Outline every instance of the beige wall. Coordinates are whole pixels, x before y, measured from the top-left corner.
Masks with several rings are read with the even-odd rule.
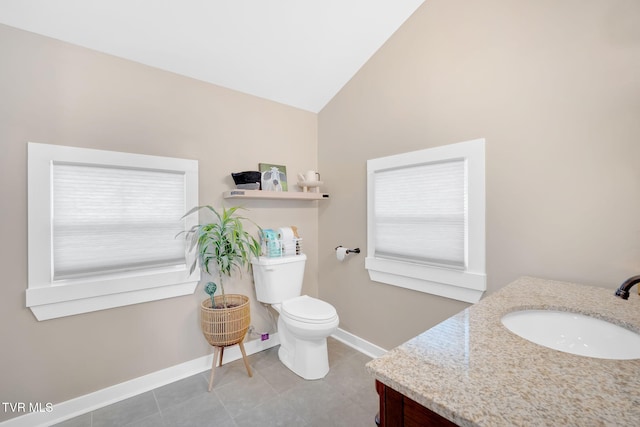
[[[366,159],[482,137],[486,138],[487,259],[488,293],[493,292],[523,274],[614,288],[640,270],[640,25],[640,2],[633,0],[593,1],[432,0],[424,3],[318,116],[319,166],[332,202],[320,208],[319,277],[320,297],[335,305],[341,317],[341,327],[384,348],[393,347],[465,307],[463,303],[369,281],[364,265],[364,253],[338,264],[332,250],[338,245],[366,247]]]
[[[285,164],[292,175],[317,166],[317,116],[313,114],[60,42],[0,25],[0,225],[0,340],[0,399],[4,402],[60,402],[206,355],[211,352],[199,330],[196,305],[206,296],[200,287],[194,295],[40,322],[25,307],[25,291],[27,287],[27,141],[195,159],[199,159],[200,203],[221,206],[221,192],[233,187],[229,172],[256,169],[258,162]],[[317,202],[281,201],[248,201],[243,203],[250,211],[245,213],[263,227],[297,224],[308,244],[305,248],[309,258],[305,279],[305,292],[317,296],[317,235]],[[252,319],[258,330],[270,327],[266,310],[252,299]],[[250,274],[245,274],[226,290],[241,292],[255,298]],[[0,421],[11,416],[0,410]],[[226,200],[227,206],[238,203]]]

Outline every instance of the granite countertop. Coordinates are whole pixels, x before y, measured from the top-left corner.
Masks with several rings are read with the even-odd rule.
[[[525,309],[553,309],[583,313],[619,324],[640,333],[640,298],[635,287],[628,301],[613,296],[616,287],[609,289],[528,277],[522,277],[499,291],[367,364],[367,369],[378,380],[433,411],[461,426],[638,426],[640,422],[640,359],[628,360],[599,359],[568,354],[534,344],[512,333],[503,326],[500,319],[505,313]]]

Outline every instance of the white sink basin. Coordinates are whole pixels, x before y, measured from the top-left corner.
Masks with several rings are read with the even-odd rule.
[[[501,320],[504,326],[512,332],[534,343],[553,349],[572,354],[597,358],[625,360],[640,358],[640,335],[623,327],[592,317],[570,312],[550,310],[523,310],[505,314]]]

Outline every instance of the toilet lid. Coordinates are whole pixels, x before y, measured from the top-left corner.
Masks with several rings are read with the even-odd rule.
[[[304,295],[284,301],[281,306],[283,314],[290,318],[303,322],[312,323],[319,323],[334,319],[337,315],[335,308],[330,304],[324,301]]]

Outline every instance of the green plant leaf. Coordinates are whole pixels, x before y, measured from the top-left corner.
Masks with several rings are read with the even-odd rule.
[[[214,214],[214,222],[194,226],[187,231],[182,233],[189,242],[189,252],[195,251],[197,255],[190,269],[193,273],[198,262],[203,271],[211,274],[211,269],[215,267],[220,277],[220,285],[223,298],[226,302],[222,280],[222,275],[231,276],[233,270],[237,270],[241,274],[244,267],[251,269],[250,259],[252,255],[258,257],[261,253],[260,242],[249,234],[244,228],[243,221],[248,221],[255,225],[261,233],[262,228],[249,219],[235,214],[240,209],[245,209],[238,206],[227,208],[223,206],[221,212],[209,205],[193,207],[182,218],[204,209]]]

